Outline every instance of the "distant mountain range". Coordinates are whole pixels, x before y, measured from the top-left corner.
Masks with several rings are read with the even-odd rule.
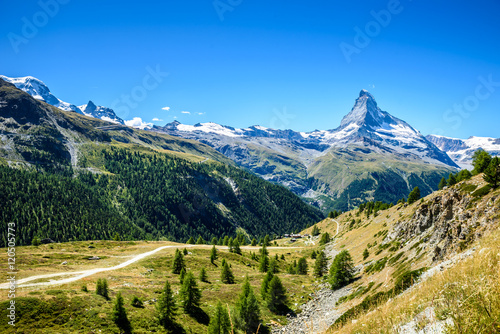
[[[257,126],[242,129],[238,129],[213,123],[190,125],[173,122],[161,127],[156,126],[151,130],[200,141],[211,146],[244,167],[265,179],[282,184],[326,210],[334,208],[346,210],[368,200],[379,200],[389,202],[394,202],[407,195],[417,184],[424,193],[430,193],[435,189],[440,178],[457,169],[457,164],[444,152],[437,147],[407,123],[380,109],[372,95],[367,90],[362,90],[352,109],[342,120],[340,126],[332,130],[318,130],[311,132],[297,132],[290,130],[278,130]]]
[[[450,158],[462,168],[472,170],[472,157],[475,151],[482,149],[495,156],[500,155],[500,138],[478,137],[471,137],[465,140],[434,135],[429,135],[425,137],[440,149],[446,152]]]
[[[47,103],[66,111],[73,111],[88,116],[100,119],[114,123],[124,124],[124,121],[116,115],[112,109],[100,106],[96,106],[91,100],[85,105],[79,106],[60,100],[51,93],[47,85],[40,80],[31,76],[12,78],[0,75],[0,78],[14,85],[18,88],[26,92],[36,99]]]
[[[356,100],[353,108],[342,120],[340,126],[331,130],[317,130],[310,132],[298,132],[291,130],[277,130],[256,125],[240,129],[213,123],[201,123],[187,126],[176,121],[162,126],[154,126],[150,131],[164,133],[178,137],[195,140],[208,145],[240,165],[267,180],[283,185],[325,211],[333,209],[347,210],[365,201],[374,200],[393,202],[407,195],[415,186],[419,186],[424,195],[435,190],[440,178],[459,168],[470,168],[474,151],[481,148],[495,155],[500,154],[500,139],[472,137],[467,140],[456,139],[432,135],[425,137],[417,130],[404,121],[379,108],[373,96],[363,89]],[[56,98],[42,81],[32,77],[12,78],[0,77],[36,98],[64,110],[119,124],[125,124],[110,108],[95,105],[92,101],[82,106],[76,106]]]

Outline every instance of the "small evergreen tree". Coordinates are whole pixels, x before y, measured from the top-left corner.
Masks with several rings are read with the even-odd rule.
[[[276,259],[277,258],[272,258],[269,263],[269,265],[268,270],[274,273],[278,273],[279,271],[278,263]]]
[[[452,173],[450,173],[448,178],[447,181],[448,186],[450,186],[450,187],[456,184],[457,182],[456,176]]]
[[[108,283],[106,279],[99,279],[97,280],[96,289],[96,294],[103,296],[105,299],[109,300],[109,294]]]
[[[41,241],[39,237],[35,236],[32,240],[32,245],[36,247],[38,247],[41,243]]]
[[[473,175],[477,175],[485,171],[487,167],[488,167],[490,163],[492,158],[490,154],[482,149],[478,149],[478,150],[474,152],[472,166],[473,164],[474,168],[472,172]]]
[[[195,279],[192,273],[188,272],[185,276],[183,283],[180,290],[179,295],[181,299],[182,306],[186,313],[191,313],[195,311],[199,306],[200,301],[201,297],[201,293],[198,287]]]
[[[183,250],[183,255],[185,256],[189,254],[188,250],[185,248]]]
[[[441,190],[445,187],[447,186],[447,182],[445,178],[443,176],[440,182],[439,181],[438,189]]]
[[[185,268],[182,268],[180,273],[179,274],[179,279],[181,286],[182,284],[186,274],[186,272]]]
[[[172,326],[174,322],[174,318],[176,314],[177,308],[176,302],[170,284],[167,280],[163,289],[161,296],[160,296],[156,305],[157,316],[159,320],[160,324],[166,328],[168,328]]]
[[[220,301],[218,301],[215,311],[210,320],[208,327],[208,334],[230,334],[231,332],[230,320],[226,309],[224,309]]]
[[[226,235],[223,240],[223,244],[224,246],[228,246],[229,237]]]
[[[211,243],[213,245],[217,245],[218,243],[218,239],[215,237],[213,237]]]
[[[239,241],[236,238],[233,242],[233,252],[236,254],[242,255],[240,254],[242,254]]]
[[[199,280],[202,282],[206,282],[206,283],[208,282],[208,278],[205,267],[203,267],[200,269]]]
[[[221,273],[221,281],[226,284],[233,284],[235,283],[234,276],[227,262],[224,262]]]
[[[270,311],[276,313],[282,310],[286,307],[286,303],[287,299],[286,295],[286,291],[281,281],[278,276],[274,276],[269,283],[268,290],[266,295],[266,299],[267,305]]]
[[[417,186],[411,191],[408,197],[408,204],[412,204],[418,200],[419,200],[421,196],[420,193],[419,187]]]
[[[311,259],[316,259],[317,255],[317,254],[316,250],[312,250],[314,251],[311,253]]]
[[[251,287],[247,276],[242,287],[242,290],[236,303],[236,315],[235,315],[237,327],[247,333],[255,333],[259,325],[260,321],[260,311],[258,302]]]
[[[315,262],[314,271],[314,276],[319,277],[321,277],[327,273],[327,261],[325,253],[323,251],[319,252]]]
[[[186,243],[187,244],[195,244],[195,241],[193,237],[190,237]]]
[[[469,170],[465,169],[462,169],[457,175],[457,182],[461,182],[462,181],[471,179],[472,175],[472,174]]]
[[[180,274],[183,268],[184,270],[185,268],[185,266],[183,254],[177,249],[176,250],[173,263],[172,272],[172,273],[176,274]]]
[[[328,232],[324,233],[323,233],[320,240],[319,245],[324,245],[331,241],[330,236]]]
[[[263,241],[263,246],[267,246],[266,247],[270,245],[270,239],[269,235],[266,235]]]
[[[365,250],[363,252],[363,260],[366,260],[369,256],[369,252],[367,248],[365,248]]]
[[[259,262],[259,271],[262,272],[267,272],[269,268],[269,259],[267,255],[263,254],[262,253]]]
[[[307,261],[304,257],[303,257],[299,259],[297,266],[296,273],[299,275],[307,275],[308,268]]]
[[[127,316],[126,311],[124,307],[124,301],[122,296],[120,292],[118,292],[116,300],[113,308],[112,319],[119,328],[126,333],[130,333],[131,331],[131,326]]]
[[[256,246],[257,245],[257,241],[254,237],[251,242],[251,246]]]
[[[218,257],[217,252],[217,248],[216,250],[215,244],[212,248],[210,258],[211,263],[215,265],[215,261],[216,261]]]
[[[233,253],[234,251],[234,241],[232,237],[231,236],[228,240],[228,249],[230,253]]]
[[[197,240],[196,244],[199,245],[205,244],[205,240],[200,236],[202,235],[200,235]]]
[[[340,288],[348,284],[352,280],[353,276],[353,262],[351,256],[347,250],[342,250],[335,258],[330,268],[330,272],[329,279],[332,289],[335,290]]]
[[[280,258],[280,259],[284,261],[285,259],[285,257],[283,253]]]
[[[271,281],[274,276],[274,275],[272,272],[268,271],[265,276],[261,285],[261,296],[264,301],[266,298],[269,286],[269,282]]]
[[[311,233],[312,236],[318,236],[320,233],[320,229],[316,226],[318,225],[314,225],[314,226]]]
[[[495,158],[492,158],[488,167],[484,170],[484,174],[483,179],[487,182],[494,188],[498,187],[500,180],[500,159],[497,157],[493,157]]]

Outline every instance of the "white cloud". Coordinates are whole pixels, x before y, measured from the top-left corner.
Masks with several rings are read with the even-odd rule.
[[[206,113],[203,112],[198,112],[197,115],[202,115]]]
[[[139,117],[135,117],[131,120],[126,120],[124,121],[126,125],[132,127],[141,129],[150,128],[154,125],[151,123],[143,122],[143,120]]]
[[[173,119],[177,119],[177,116],[174,116]]]
[[[163,119],[160,119],[155,117],[155,118],[152,119],[152,121],[163,121]]]
[[[169,111],[170,109],[170,107],[166,106],[167,107],[163,107],[162,110]]]
[[[182,114],[191,114],[191,112],[187,111],[181,111]]]

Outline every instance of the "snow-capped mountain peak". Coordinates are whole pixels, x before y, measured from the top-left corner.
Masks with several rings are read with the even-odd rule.
[[[482,149],[488,152],[494,156],[500,156],[500,138],[482,137],[471,136],[467,139],[461,139],[435,135],[429,135],[425,137],[443,151],[444,151],[462,168],[472,169],[472,158],[475,151]]]
[[[383,121],[385,115],[381,111],[379,107],[378,109],[377,103],[373,96],[366,90],[363,89],[356,100],[354,106],[351,111],[342,119],[341,123],[340,128],[344,128],[349,126],[351,124],[355,124],[359,126],[367,125],[368,126],[379,126]]]
[[[96,106],[91,100],[88,104],[77,107],[76,105],[65,102],[59,99],[53,95],[47,85],[43,81],[31,76],[12,78],[6,76],[0,75],[0,78],[14,85],[18,88],[31,95],[36,99],[47,103],[65,111],[72,111],[77,113],[115,123],[124,124],[124,121],[116,115],[112,109],[100,106]]]

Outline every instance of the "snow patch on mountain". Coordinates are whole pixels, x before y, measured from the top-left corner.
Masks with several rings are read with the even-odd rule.
[[[14,85],[18,88],[29,94],[36,99],[47,103],[65,111],[71,111],[91,117],[96,118],[115,123],[124,124],[124,121],[116,115],[112,109],[101,106],[97,106],[91,101],[87,104],[81,106],[77,106],[61,100],[54,96],[46,84],[40,80],[31,76],[12,78],[0,75],[0,78]]]
[[[461,168],[470,170],[473,168],[472,163],[472,158],[475,151],[482,149],[488,152],[494,156],[500,156],[500,138],[482,137],[477,137],[473,136],[467,139],[452,138],[438,135],[429,135],[425,137],[439,148],[447,153]]]

